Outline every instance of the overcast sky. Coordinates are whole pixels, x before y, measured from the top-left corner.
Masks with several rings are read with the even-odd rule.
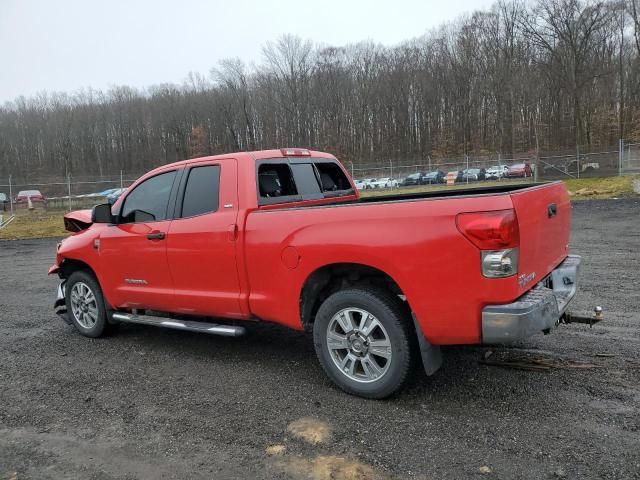
[[[264,1],[232,0],[0,0],[0,102],[13,99],[21,95],[30,96],[40,91],[71,91],[90,86],[101,90],[115,84],[142,87],[165,82],[182,82],[190,71],[206,74],[222,58],[239,57],[246,62],[261,62],[261,45],[287,32],[331,45],[342,45],[368,39],[388,46],[418,36],[466,12],[489,7],[494,1],[476,0],[272,0]]]

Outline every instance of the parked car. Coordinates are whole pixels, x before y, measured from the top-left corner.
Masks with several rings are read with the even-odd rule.
[[[112,204],[116,202],[121,195],[128,189],[125,188],[117,188],[119,189],[115,189],[110,193],[106,196],[108,202]]]
[[[21,205],[28,204],[29,198],[31,201],[32,205],[40,204],[46,207],[47,201],[40,191],[36,190],[26,190],[22,191],[19,191],[15,199],[15,205]]]
[[[98,198],[100,197],[105,198],[112,194],[117,190],[119,189],[115,188],[109,188],[111,189],[104,190],[100,192],[90,193],[92,194],[82,195],[85,197],[92,197]]]
[[[372,188],[386,188],[397,187],[398,185],[398,181],[389,177],[385,177],[377,180],[371,183]]]
[[[511,166],[504,172],[504,177],[509,178],[516,178],[520,177],[525,178],[533,176],[533,172],[530,165],[527,163],[519,163]]]
[[[471,168],[463,170],[463,176],[462,180],[466,182],[467,181],[476,181],[485,180],[486,172],[484,168]]]
[[[463,170],[456,170],[448,172],[445,178],[445,184],[450,174],[454,176],[454,183],[459,183],[463,181]]]
[[[409,175],[405,178],[402,180],[401,185],[404,186],[412,186],[419,185],[423,182],[421,182],[422,176],[425,174],[421,173],[415,173],[410,175]]]
[[[0,211],[8,211],[10,208],[10,200],[8,195],[0,192]]]
[[[359,190],[365,190],[374,188],[373,183],[377,182],[377,178],[370,178],[366,179],[360,180],[356,187]]]
[[[425,174],[421,177],[420,184],[437,184],[446,183],[446,173],[440,170],[435,171],[429,172]]]
[[[567,254],[572,210],[565,184],[558,182],[534,186],[512,185],[493,193],[490,187],[470,191],[413,194],[408,198],[372,197],[362,200],[343,166],[331,154],[301,149],[282,149],[193,159],[162,166],[139,178],[114,205],[105,204],[65,215],[65,227],[74,233],[59,243],[49,273],[61,277],[55,306],[66,321],[87,337],[101,337],[122,322],[236,337],[246,332],[242,322],[265,321],[312,333],[317,356],[326,374],[344,391],[372,399],[390,396],[404,384],[419,354],[427,374],[432,375],[441,366],[440,344],[501,344],[520,340],[536,333],[550,333],[563,317],[577,290],[580,257]],[[461,290],[474,293],[460,297]]]
[[[496,180],[502,178],[508,168],[508,166],[504,165],[496,165],[498,166],[493,166],[488,168],[486,171],[486,176],[485,178],[489,180]]]
[[[354,179],[354,184],[357,190],[362,190],[366,189],[366,186],[367,184],[365,180],[358,180]]]

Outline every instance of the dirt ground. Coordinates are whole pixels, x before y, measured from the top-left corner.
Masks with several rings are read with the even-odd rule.
[[[581,289],[572,309],[586,312],[599,303],[605,308],[606,321],[592,329],[585,325],[562,326],[550,336],[539,336],[513,348],[461,347],[445,348],[443,369],[430,379],[418,372],[407,390],[388,401],[369,401],[349,396],[334,388],[321,372],[309,336],[268,325],[251,325],[249,335],[238,340],[128,325],[112,338],[86,339],[55,317],[52,309],[57,279],[45,276],[55,251],[55,239],[0,242],[0,479],[289,479],[347,479],[392,478],[447,479],[476,478],[592,478],[621,479],[640,478],[640,203],[639,199],[582,201],[574,206],[573,252],[584,256]],[[522,370],[481,364],[490,351],[489,360],[534,359],[553,368]]]

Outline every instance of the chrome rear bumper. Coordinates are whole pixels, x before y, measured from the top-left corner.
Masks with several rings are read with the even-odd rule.
[[[542,332],[547,333],[559,324],[561,318],[577,291],[577,281],[582,257],[575,255],[569,255],[556,269],[552,271],[547,281],[538,283],[534,288],[512,303],[501,305],[489,305],[484,308],[482,314],[482,333],[483,343],[493,344],[500,343],[508,343],[526,338],[532,335]]]

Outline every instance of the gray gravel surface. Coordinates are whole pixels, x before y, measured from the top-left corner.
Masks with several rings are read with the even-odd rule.
[[[563,326],[551,335],[535,337],[513,348],[451,347],[444,350],[445,362],[441,372],[428,379],[419,373],[402,395],[386,401],[370,401],[346,395],[332,386],[318,365],[309,336],[270,325],[250,325],[250,335],[235,340],[138,326],[124,326],[116,336],[95,340],[82,337],[53,315],[52,304],[58,279],[45,276],[55,251],[55,239],[0,243],[0,479],[269,478],[596,478],[619,479],[640,478],[640,202],[635,199],[581,202],[574,205],[573,251],[584,256],[581,291],[572,309],[586,311],[602,303],[607,321],[591,329],[584,325]],[[600,368],[553,368],[548,371],[525,371],[479,364],[489,350],[495,359],[524,354],[569,366],[569,360],[596,365]],[[302,418],[311,418],[323,434],[306,441],[297,437],[289,426]],[[278,455],[267,455],[266,449],[275,444]]]

